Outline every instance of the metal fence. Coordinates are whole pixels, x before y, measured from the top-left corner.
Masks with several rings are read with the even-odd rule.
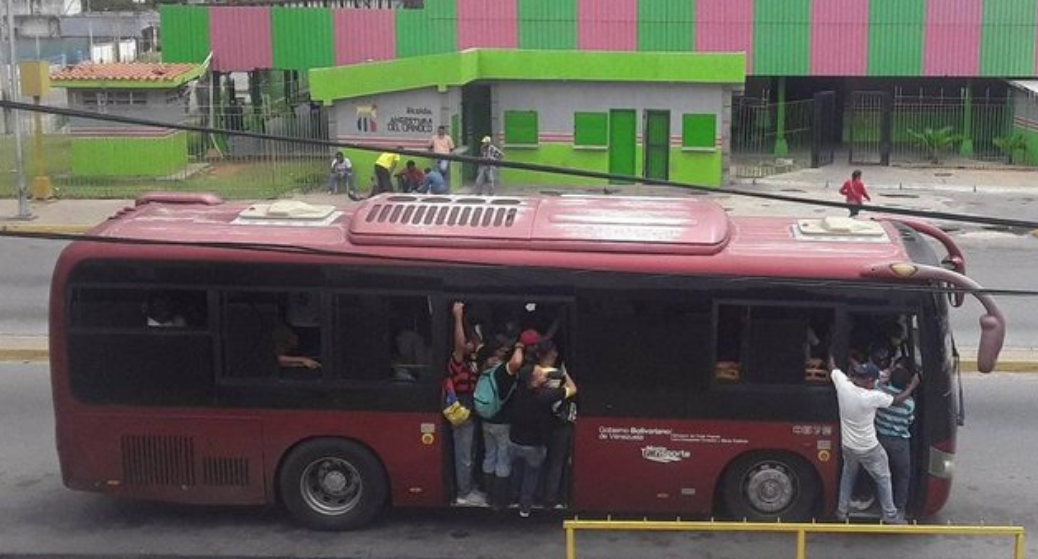
[[[148,139],[146,127],[122,126],[118,138],[100,139],[80,133],[65,119],[59,119],[41,135],[42,149],[35,149],[31,115],[21,113],[25,178],[31,184],[33,176],[46,172],[50,177],[57,197],[65,198],[133,198],[144,192],[158,190],[215,191],[228,198],[256,199],[277,197],[293,191],[307,191],[323,187],[328,181],[327,168],[334,150],[298,140],[328,138],[328,116],[325,108],[303,104],[293,106],[273,105],[257,110],[248,104],[234,109],[191,113],[182,123],[256,132],[286,139],[241,138],[223,134],[206,134],[195,132],[173,132],[174,140]],[[148,176],[98,172],[97,165],[88,173],[82,169],[93,162],[84,161],[84,145],[89,142],[108,141],[114,146],[126,140],[139,142],[168,141],[161,149],[161,157],[176,159],[170,170]],[[0,138],[0,196],[16,196],[14,136],[7,135]],[[127,150],[127,157],[134,157],[135,151]]]
[[[732,109],[731,154],[732,176],[742,178],[761,177],[809,166],[811,154],[814,100],[802,100],[787,102],[782,105],[763,99],[739,97],[733,100]],[[780,113],[785,110],[784,129],[779,128]]]
[[[981,162],[1000,163],[1005,159],[993,140],[1010,135],[1012,126],[1012,106],[1008,98],[990,98],[970,99],[963,97],[927,97],[898,94],[893,98],[892,132],[892,163],[925,163],[931,160],[931,150],[913,136],[912,132],[923,133],[928,129],[935,131],[932,137],[939,136],[942,129],[948,129],[949,145],[937,153],[939,163],[971,166]],[[970,144],[963,149],[966,139]]]

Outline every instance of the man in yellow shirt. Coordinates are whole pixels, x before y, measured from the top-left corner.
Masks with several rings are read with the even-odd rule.
[[[371,194],[374,195],[393,191],[391,179],[394,169],[398,164],[400,159],[400,155],[396,153],[386,152],[380,155],[375,162],[374,169],[376,179],[376,183]],[[404,148],[397,146],[397,151]]]

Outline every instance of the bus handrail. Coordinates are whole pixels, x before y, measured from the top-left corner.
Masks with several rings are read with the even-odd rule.
[[[889,262],[867,266],[862,271],[860,276],[865,277],[901,280],[909,278],[949,284],[971,293],[986,310],[979,320],[981,335],[978,347],[977,367],[980,372],[987,373],[993,371],[1004,342],[1006,327],[1006,318],[990,295],[978,291],[984,289],[979,283],[960,273],[940,267],[919,264],[911,262]]]
[[[807,535],[865,534],[907,536],[956,536],[1009,537],[1013,539],[1013,559],[1025,559],[1025,528],[1020,526],[958,525],[934,525],[913,523],[908,525],[866,524],[811,522],[790,523],[780,522],[774,523],[739,521],[720,522],[716,521],[684,521],[680,519],[663,521],[647,520],[583,520],[575,518],[563,521],[566,555],[566,559],[577,559],[576,544],[576,534],[577,530],[588,531],[684,532],[735,533],[752,533],[763,534],[790,533],[796,536],[795,559],[807,559]]]
[[[952,271],[964,275],[966,271],[965,258],[961,250],[950,235],[938,227],[927,222],[887,217],[879,217],[876,221],[888,221],[902,224],[919,233],[927,235],[941,243],[947,252],[947,256],[942,260],[942,264],[950,265]],[[961,307],[965,302],[965,293],[954,293],[950,299],[954,307]]]

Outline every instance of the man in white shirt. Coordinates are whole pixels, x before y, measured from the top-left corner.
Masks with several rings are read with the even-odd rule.
[[[839,520],[846,520],[851,494],[860,467],[864,468],[875,481],[879,500],[883,510],[883,521],[890,524],[904,524],[905,520],[898,513],[893,502],[888,456],[878,440],[875,428],[875,418],[877,409],[899,404],[911,396],[920,381],[917,374],[907,388],[896,396],[874,389],[879,371],[874,367],[868,367],[852,362],[850,378],[837,367],[830,356],[831,378],[837,393],[840,417],[843,461],[844,460],[836,515]]]

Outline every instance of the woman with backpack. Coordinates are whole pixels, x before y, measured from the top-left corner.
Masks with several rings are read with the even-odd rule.
[[[484,447],[484,458],[482,464],[483,479],[490,506],[495,510],[506,508],[509,500],[509,486],[512,462],[509,437],[510,426],[506,405],[515,389],[515,378],[524,361],[524,344],[517,342],[512,346],[506,344],[486,345],[481,349],[479,361],[483,368],[474,395],[474,403],[477,414],[483,419],[482,428]]]

